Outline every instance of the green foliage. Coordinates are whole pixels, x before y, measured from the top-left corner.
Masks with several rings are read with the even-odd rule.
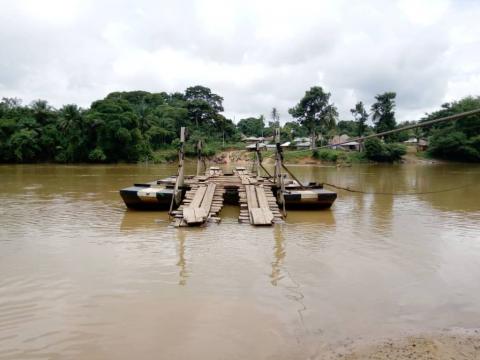
[[[430,141],[429,152],[432,156],[450,160],[480,162],[480,115],[476,114],[452,122],[435,124],[430,131]],[[441,109],[428,115],[423,121],[431,120],[463,112],[480,108],[480,97],[466,97],[466,98],[450,103],[443,104]]]
[[[407,130],[396,133],[396,140],[399,142],[403,142],[411,138],[414,138],[419,139],[424,137],[424,129],[420,128],[416,128],[408,130]],[[405,126],[418,124],[417,123],[417,121],[405,121],[397,126],[397,128],[405,127]]]
[[[308,136],[308,129],[302,126],[297,122],[293,121],[289,122],[287,122],[281,129],[281,138],[286,141],[291,141],[295,138],[300,137],[304,137]]]
[[[202,85],[186,88],[185,93],[150,93],[145,91],[115,92],[109,94],[103,99],[93,102],[87,110],[70,103],[56,110],[44,100],[37,100],[26,106],[17,98],[3,98],[0,104],[0,162],[23,162],[52,161],[68,163],[80,162],[155,161],[175,161],[179,143],[178,138],[181,126],[187,126],[189,134],[186,146],[186,153],[196,156],[195,143],[201,139],[205,145],[203,151],[208,157],[227,148],[244,149],[240,134],[248,136],[272,136],[274,128],[280,126],[278,109],[273,108],[270,115],[271,120],[266,128],[264,116],[242,119],[236,124],[221,114],[223,110],[223,98]],[[319,86],[310,88],[296,106],[290,109],[290,113],[297,121],[286,122],[280,129],[282,142],[319,133],[323,135],[322,143],[338,134],[347,134],[351,137],[372,132],[366,123],[368,115],[362,102],[357,103],[351,111],[355,121],[341,121],[335,126],[337,115],[336,107],[330,103],[330,95]],[[428,128],[408,130],[391,137],[386,137],[386,141],[403,141],[411,137],[419,138],[429,136],[431,156],[463,161],[480,161],[480,115],[473,115],[453,122],[437,124]],[[372,140],[365,154],[328,150],[316,152],[312,156],[327,161],[363,161],[365,156],[376,161],[396,161],[404,154],[404,147]],[[385,131],[395,128],[395,93],[389,92],[376,96],[371,109],[376,131]],[[480,108],[480,97],[468,97],[459,101],[441,105],[441,109],[428,115],[422,122],[474,109]],[[289,155],[294,161],[304,155],[293,153]]]
[[[431,144],[429,152],[440,158],[463,161],[480,162],[480,134],[474,137],[468,138],[464,132],[458,131],[453,131],[449,128],[445,128],[435,132],[431,138]]]
[[[322,149],[318,150],[314,150],[312,153],[312,157],[316,159],[331,162],[337,162],[337,161],[339,157],[340,156],[344,155],[344,153],[336,150],[330,149]]]
[[[102,149],[100,148],[96,148],[90,152],[88,156],[89,160],[93,162],[104,162],[107,158]]]
[[[103,99],[93,102],[89,109],[85,110],[73,104],[68,104],[57,110],[43,100],[36,100],[28,106],[22,106],[21,101],[14,98],[4,98],[0,103],[0,162],[30,162],[39,161],[74,162],[114,162],[121,161],[134,162],[153,158],[156,150],[167,148],[171,149],[180,131],[180,127],[185,126],[192,130],[192,138],[213,139],[217,142],[236,142],[241,139],[235,124],[218,112],[223,111],[222,98],[205,87],[196,86],[187,89],[185,94],[150,93],[145,91],[117,92],[110,93]],[[209,144],[205,150],[210,154],[214,151]]]
[[[168,148],[170,149],[164,149],[156,151],[153,153],[152,158],[154,163],[161,163],[172,162],[178,160],[178,156],[177,149],[173,148]]]
[[[366,157],[370,160],[381,162],[391,162],[400,160],[402,156],[406,154],[406,147],[402,145],[398,144],[385,144],[377,138],[371,138],[366,140],[364,144],[365,148],[365,153]]]
[[[39,155],[41,149],[38,143],[38,133],[34,130],[24,129],[20,129],[11,136],[8,142],[8,146],[13,152],[13,159],[20,162],[25,161],[30,161],[36,158],[37,155]]]
[[[368,159],[365,153],[366,152],[352,151],[347,153],[347,161],[350,163],[361,163],[368,162]]]
[[[355,137],[358,136],[358,125],[356,121],[348,121],[342,120],[337,123],[337,126],[336,133],[340,135],[345,134],[346,134],[351,137]]]
[[[362,101],[361,101],[356,104],[354,108],[350,110],[355,120],[355,135],[358,136],[362,136],[364,135],[367,128],[366,122],[367,122],[369,115],[366,111],[364,105]]]
[[[372,113],[372,118],[375,125],[375,129],[377,133],[379,133],[395,129],[396,125],[394,108],[395,110],[395,104],[396,92],[387,92],[375,96],[376,102],[372,105],[371,109]],[[388,142],[393,142],[396,138],[394,134],[385,136],[385,140]]]
[[[185,92],[185,98],[187,102],[187,107],[190,120],[195,123],[195,127],[213,125],[216,119],[218,114],[224,110],[222,105],[223,99],[222,97],[216,94],[212,93],[210,89],[199,85],[187,88]]]
[[[314,86],[308,90],[298,104],[289,110],[289,113],[298,120],[301,125],[307,128],[313,140],[315,137],[315,133],[318,132],[324,134],[330,129],[334,127],[338,114],[336,106],[329,103],[331,94],[324,91],[322,87]]]
[[[262,136],[265,125],[263,116],[257,117],[259,118],[252,117],[240,120],[237,125],[238,128],[241,133],[246,136],[253,136],[258,137]]]

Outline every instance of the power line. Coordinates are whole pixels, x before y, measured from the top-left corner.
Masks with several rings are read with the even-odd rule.
[[[355,138],[338,144],[323,146],[319,148],[323,148],[345,144],[352,141],[363,141],[363,140],[375,137],[383,136],[402,131],[408,130],[419,127],[422,127],[445,121],[454,121],[459,119],[463,117],[475,114],[480,113],[480,109],[477,109],[469,111],[437,119],[426,121],[419,123],[411,125],[404,126],[404,127],[379,133],[374,134],[362,137]]]
[[[480,113],[480,108],[473,110],[464,112],[457,114],[444,117],[415,124],[406,126],[399,128],[383,132],[355,138],[343,142],[321,146],[316,149],[330,148],[334,146],[340,146],[354,141],[359,142],[363,141],[370,138],[379,137],[403,131],[409,130],[415,128],[427,126],[438,123],[448,121],[455,121],[466,116]],[[304,149],[302,150],[295,150],[298,151],[310,151],[313,149]]]
[[[427,191],[421,192],[369,192],[356,189],[352,189],[348,187],[343,187],[328,183],[323,183],[323,184],[340,190],[344,190],[350,192],[365,194],[374,195],[384,195],[407,196],[420,195],[433,194],[453,191],[476,185],[476,183],[471,183],[459,186],[438,190]]]

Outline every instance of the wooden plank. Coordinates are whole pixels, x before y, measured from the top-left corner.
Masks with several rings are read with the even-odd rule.
[[[202,201],[204,196],[207,189],[207,186],[202,186],[198,188],[193,199],[192,200],[190,204],[190,207],[199,207]]]
[[[258,208],[258,204],[256,195],[255,191],[255,187],[252,185],[247,185],[245,186],[246,188],[247,202],[249,209]]]
[[[247,185],[245,187],[246,189],[248,212],[251,224],[256,225],[269,225],[273,222],[274,217],[269,207],[267,198],[264,191],[263,186]]]
[[[216,185],[217,184],[211,183],[209,183],[205,195],[202,201],[201,206],[203,208],[208,212],[211,206],[213,198]]]
[[[256,194],[258,200],[258,204],[260,208],[269,208],[268,203],[264,190],[263,186],[255,186]]]
[[[185,207],[183,211],[183,217],[187,224],[191,225],[196,224],[200,224],[206,221],[207,216],[207,212],[203,208],[193,207]]]
[[[262,208],[262,209],[264,216],[266,225],[267,224],[272,224],[273,220],[274,220],[274,216],[270,209],[266,208]]]
[[[250,211],[253,221],[251,222],[255,225],[271,225],[274,218],[273,215],[269,209],[263,208],[254,208],[250,210]]]

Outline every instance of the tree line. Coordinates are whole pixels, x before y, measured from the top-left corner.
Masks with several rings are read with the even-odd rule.
[[[33,101],[29,106],[23,106],[20,100],[4,98],[0,104],[0,162],[18,162],[49,161],[73,163],[78,162],[113,162],[122,161],[133,162],[151,158],[153,152],[164,147],[172,146],[178,139],[180,127],[185,126],[189,128],[191,141],[201,138],[235,140],[239,135],[234,123],[219,113],[223,111],[223,98],[202,86],[189,87],[184,93],[151,93],[143,91],[121,92],[110,93],[104,99],[93,102],[89,109],[83,109],[73,104],[66,105],[56,110],[44,100]]]
[[[87,110],[73,104],[65,105],[57,110],[44,100],[37,100],[28,105],[15,98],[3,98],[0,104],[0,162],[11,163],[50,161],[65,163],[90,162],[133,162],[151,159],[158,150],[177,147],[180,127],[185,126],[189,129],[189,142],[186,150],[194,153],[194,145],[200,138],[214,150],[239,142],[243,136],[272,136],[276,127],[281,127],[282,140],[288,141],[298,137],[310,137],[313,148],[324,144],[335,135],[346,134],[351,137],[392,130],[398,127],[395,117],[396,95],[393,91],[376,95],[373,103],[369,109],[360,101],[351,108],[352,119],[339,121],[337,108],[331,100],[331,94],[319,86],[311,87],[299,101],[288,112],[295,119],[280,125],[280,115],[276,107],[270,112],[268,121],[262,116],[241,119],[237,124],[223,115],[223,98],[206,87],[197,85],[175,93],[151,93],[143,91],[113,92],[101,100],[94,101]],[[430,139],[430,151],[434,156],[463,161],[480,161],[480,115],[473,115],[462,120],[390,135],[384,138],[385,143],[395,143],[413,137]],[[425,115],[421,122],[480,107],[480,97],[468,97],[458,101],[443,104],[439,110]],[[387,153],[389,148],[375,143],[369,148]]]

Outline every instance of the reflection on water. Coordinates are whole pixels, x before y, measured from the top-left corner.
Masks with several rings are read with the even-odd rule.
[[[296,166],[291,169],[304,181],[323,181],[372,193],[364,194],[341,191],[331,210],[289,212],[285,224],[268,228],[255,228],[237,223],[238,207],[227,206],[221,211],[222,222],[199,229],[177,229],[170,227],[167,213],[126,211],[117,190],[133,183],[171,175],[176,166],[121,165],[117,166],[0,166],[0,359],[50,358],[75,359],[187,358],[206,359],[244,358],[321,358],[321,350],[327,344],[347,338],[380,336],[451,327],[478,327],[480,294],[480,166],[448,164],[443,165],[356,166],[344,168]],[[472,185],[449,192],[410,196],[396,196],[373,194],[380,192],[416,192],[435,191],[468,184]]]
[[[179,268],[179,285],[186,285],[186,281],[188,277],[188,274],[186,270],[185,249],[185,233],[183,229],[178,229],[176,233],[178,241],[178,260],[177,265]]]
[[[278,282],[283,278],[283,273],[282,275],[281,270],[286,254],[283,236],[282,229],[281,230],[282,225],[277,225],[279,226],[275,226],[274,235],[274,240],[275,240],[272,265],[271,282],[272,286],[277,286]]]

